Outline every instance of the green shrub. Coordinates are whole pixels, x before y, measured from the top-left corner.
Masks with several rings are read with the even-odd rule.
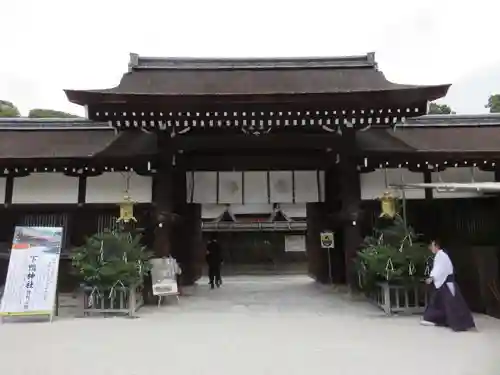
[[[84,245],[74,250],[71,255],[72,263],[75,268],[77,274],[85,285],[94,287],[100,290],[108,290],[116,286],[130,287],[142,284],[143,278],[151,268],[149,261],[152,254],[145,249],[140,243],[141,235],[132,235],[128,232],[116,231],[106,231],[102,233],[95,234],[87,239]]]
[[[394,219],[385,219],[381,220],[374,230],[372,235],[365,238],[362,247],[358,254],[356,261],[358,274],[360,279],[360,285],[362,289],[370,289],[378,282],[387,282],[399,284],[411,284],[424,279],[429,268],[429,264],[430,254],[425,243],[418,241],[418,237],[411,227],[406,227],[404,222],[398,214]]]

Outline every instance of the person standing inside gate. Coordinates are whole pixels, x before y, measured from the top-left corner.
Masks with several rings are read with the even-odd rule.
[[[207,245],[206,261],[208,266],[209,285],[213,290],[215,286],[220,287],[222,283],[221,273],[222,255],[220,246],[214,235],[210,240]]]
[[[447,253],[443,251],[438,241],[434,240],[430,244],[429,248],[435,256],[432,270],[429,277],[426,281],[427,284],[433,284],[435,290],[430,299],[424,314],[421,324],[435,326],[445,326],[450,328],[454,331],[465,331],[475,328],[475,324],[471,313],[459,289],[454,277],[454,269],[451,261]]]

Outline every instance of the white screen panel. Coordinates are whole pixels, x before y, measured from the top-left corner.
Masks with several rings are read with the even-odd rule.
[[[235,203],[243,203],[243,176],[242,172],[219,172],[219,203],[228,203],[226,204]]]
[[[4,177],[0,177],[0,204],[4,204],[5,202],[6,181],[6,178]]]
[[[494,172],[481,171],[475,168],[465,168],[449,168],[439,173],[432,173],[432,182],[447,182],[468,183],[472,182],[472,175],[475,182],[494,182]],[[435,190],[433,192],[433,198],[457,198],[478,197],[482,194],[471,191],[463,192],[464,191],[456,192],[442,192]]]
[[[78,195],[78,177],[68,177],[61,173],[33,173],[25,177],[18,177],[14,178],[14,186],[12,200],[12,204],[70,204],[77,203]]]
[[[244,200],[245,204],[250,203],[269,203],[268,191],[267,172],[255,171],[257,172],[251,171],[253,172],[244,172]]]
[[[194,172],[194,184],[193,203],[217,203],[217,172]]]
[[[123,201],[127,186],[127,178],[128,180],[128,194],[134,202],[141,203],[147,203],[151,202],[152,196],[152,177],[142,176],[132,173],[110,172],[97,176],[87,178],[86,203],[118,203]]]
[[[318,183],[318,176],[317,171],[294,171],[295,187],[295,202],[318,202],[319,198]]]
[[[269,173],[270,177],[270,194],[271,202],[276,203],[293,203],[293,192],[292,171],[272,171]]]
[[[302,203],[298,204],[279,204],[280,208],[285,215],[290,218],[297,219],[302,219],[306,218],[307,214],[306,213],[306,205],[305,203]]]

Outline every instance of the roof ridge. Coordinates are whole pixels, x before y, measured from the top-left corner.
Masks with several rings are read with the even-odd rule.
[[[216,57],[212,58],[196,57],[155,57],[141,56],[135,53],[130,53],[129,67],[129,71],[136,70],[153,70],[157,69],[176,70],[208,70],[231,69],[299,69],[342,68],[377,68],[374,51],[363,55],[344,56],[332,57],[287,57],[257,58],[253,57],[249,58],[236,58]]]

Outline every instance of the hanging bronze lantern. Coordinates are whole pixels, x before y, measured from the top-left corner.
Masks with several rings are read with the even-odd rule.
[[[137,221],[137,220],[134,216],[134,203],[129,195],[125,195],[123,201],[119,204],[120,210],[120,215],[118,219],[117,218],[117,222],[122,223],[138,222]]]
[[[389,192],[385,192],[381,198],[380,197],[381,205],[381,211],[380,217],[389,218],[391,219],[395,217],[397,213],[396,208],[396,198]]]

